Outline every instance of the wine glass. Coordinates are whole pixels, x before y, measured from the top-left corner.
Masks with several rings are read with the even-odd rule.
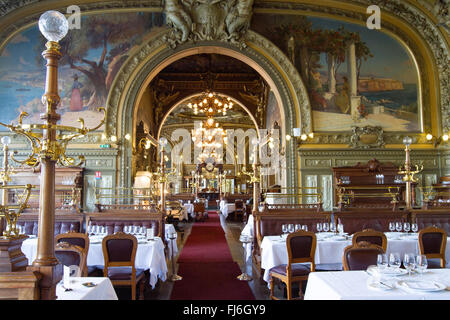
[[[282,231],[283,235],[287,234],[288,232],[288,225],[286,224],[282,224]]]
[[[296,232],[302,229],[301,225],[299,224],[295,224],[295,230]]]
[[[396,230],[397,232],[401,232],[402,230],[402,223],[400,222],[396,222],[395,227],[396,225]]]
[[[308,226],[306,225],[302,225],[301,228],[303,231],[308,231]]]
[[[336,232],[336,225],[334,223],[330,223],[330,231],[334,233]]]
[[[123,229],[123,232],[127,234],[129,233],[129,226],[127,225],[125,225]]]
[[[395,223],[393,222],[389,222],[389,230],[392,232],[394,232],[396,228]]]
[[[385,254],[378,254],[377,259],[377,266],[380,271],[381,271],[385,270],[388,266],[388,262],[387,255]]]
[[[424,255],[417,255],[416,260],[416,270],[417,270],[419,274],[423,274],[426,270],[428,265],[426,256]]]
[[[288,231],[289,233],[293,233],[295,230],[294,224],[288,224]]]
[[[418,231],[418,227],[417,223],[413,223],[411,226],[411,230],[415,233],[419,232]]]
[[[325,232],[327,232],[331,229],[329,229],[330,227],[328,222],[324,222],[323,225],[323,231]]]
[[[405,268],[408,272],[409,278],[411,275],[411,273],[413,269],[415,269],[416,266],[415,255],[410,253],[407,253],[404,255],[403,264]]]
[[[338,222],[337,229],[339,234],[344,234],[344,228],[343,224],[339,223]]]
[[[399,269],[401,265],[401,261],[399,253],[391,253],[389,257],[389,266],[396,269]]]
[[[317,233],[318,231],[320,233],[322,230],[322,222],[321,224],[320,222],[316,224]]]
[[[405,222],[403,225],[403,230],[408,233],[410,230],[410,224],[409,222]]]

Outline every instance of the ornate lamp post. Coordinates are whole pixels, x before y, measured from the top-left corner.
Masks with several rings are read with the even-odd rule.
[[[258,172],[258,147],[259,141],[257,138],[253,138],[255,139],[252,139],[253,151],[253,162],[252,166],[253,170],[252,172],[247,172],[245,166],[241,172],[241,173],[250,177],[250,181],[253,185],[253,203],[252,212],[254,212],[258,211],[259,193],[259,183],[260,181]]]
[[[405,164],[399,168],[399,174],[403,174],[403,180],[406,185],[405,195],[406,209],[412,209],[413,200],[412,197],[412,184],[416,182],[415,175],[423,170],[423,164],[419,169],[419,165],[415,165],[415,170],[411,170],[410,155],[410,146],[413,140],[409,137],[404,137],[403,142],[405,145]]]
[[[82,126],[79,128],[57,125],[60,115],[55,112],[60,101],[57,78],[58,68],[58,62],[61,57],[59,41],[64,38],[68,31],[68,22],[64,15],[56,11],[47,11],[39,18],[39,28],[44,37],[48,40],[46,44],[46,49],[42,54],[47,63],[45,91],[42,101],[46,109],[46,113],[41,113],[40,118],[45,122],[41,124],[23,124],[21,120],[28,115],[25,111],[20,114],[17,126],[0,123],[14,132],[26,137],[32,148],[32,152],[25,161],[12,160],[34,167],[40,164],[41,170],[40,198],[37,253],[36,258],[28,269],[41,273],[43,277],[40,283],[40,299],[45,300],[51,300],[56,298],[55,294],[56,284],[62,279],[62,266],[56,258],[54,252],[55,193],[55,167],[57,163],[63,166],[77,166],[84,162],[84,156],[79,156],[79,162],[66,155],[66,149],[68,144],[72,139],[86,135],[88,132],[96,130],[103,125],[104,119],[96,128],[88,129],[84,126],[84,119],[78,119]]]

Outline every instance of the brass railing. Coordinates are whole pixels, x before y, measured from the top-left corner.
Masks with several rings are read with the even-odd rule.
[[[344,205],[350,205],[352,200],[356,198],[390,198],[391,202],[390,203],[395,205],[399,203],[399,199],[400,191],[401,187],[387,186],[388,187],[380,186],[372,186],[368,187],[358,186],[349,186],[345,187],[339,186],[337,188],[338,206],[340,207]],[[354,192],[361,190],[387,190],[387,192]]]

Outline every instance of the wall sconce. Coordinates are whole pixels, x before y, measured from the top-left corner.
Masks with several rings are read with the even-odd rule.
[[[429,133],[427,134],[426,135],[426,140],[431,142],[433,143],[435,148],[439,145],[448,141],[449,139],[449,135],[447,134],[445,134],[439,137],[435,137],[431,134]]]

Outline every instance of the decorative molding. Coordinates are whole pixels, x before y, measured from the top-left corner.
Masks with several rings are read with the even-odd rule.
[[[246,47],[243,37],[249,27],[252,15],[253,0],[241,0],[237,2],[233,2],[228,0],[202,1],[198,1],[192,2],[176,0],[165,0],[164,11],[167,23],[171,29],[169,33],[165,35],[165,39],[169,44],[171,48],[175,48],[176,46],[187,42],[210,41],[212,40],[229,42],[242,48]]]
[[[382,128],[378,126],[368,126],[362,127],[352,126],[352,134],[350,140],[350,147],[355,148],[367,149],[374,148],[381,148],[385,145],[383,133],[384,133]]]

